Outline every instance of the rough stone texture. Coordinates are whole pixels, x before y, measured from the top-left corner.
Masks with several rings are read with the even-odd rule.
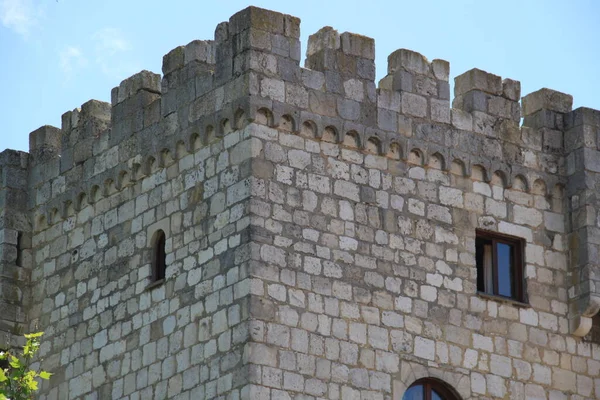
[[[521,127],[520,83],[476,69],[456,77],[455,96],[450,109],[449,64],[402,48],[389,56],[388,75],[375,87],[374,40],[326,27],[309,38],[306,68],[301,68],[298,18],[250,7],[217,26],[214,41],[196,41],[171,51],[163,58],[163,77],[144,70],[113,88],[111,105],[93,100],[63,115],[61,129],[46,126],[30,134],[30,154],[6,150],[0,154],[0,317],[2,347],[17,345],[21,331],[45,330],[40,365],[55,375],[41,386],[41,399],[357,399],[398,400],[415,380],[429,376],[444,381],[465,399],[588,399],[600,397],[600,346],[587,335],[600,305],[600,186],[600,111],[571,108],[571,96],[545,89],[524,97],[524,123]],[[474,235],[477,228],[525,238],[527,305],[477,294]],[[166,233],[167,271],[164,283],[151,286],[152,235],[160,228]]]

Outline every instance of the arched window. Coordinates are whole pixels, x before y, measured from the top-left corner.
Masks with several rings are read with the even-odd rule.
[[[166,266],[166,252],[165,248],[166,244],[166,238],[165,234],[163,230],[158,230],[154,235],[152,243],[153,243],[152,278],[153,282],[164,280],[165,276]]]
[[[442,382],[436,379],[424,378],[416,381],[407,389],[403,396],[402,400],[459,400],[459,396],[449,387]]]

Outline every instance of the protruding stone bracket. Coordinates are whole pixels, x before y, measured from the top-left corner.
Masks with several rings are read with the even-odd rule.
[[[570,330],[572,335],[579,337],[584,337],[591,331],[592,325],[592,317],[587,317],[580,316],[575,318],[570,321]]]
[[[600,310],[600,297],[593,295],[588,295],[587,302],[584,304],[579,304],[579,310],[582,314],[573,316],[570,320],[570,330],[573,335],[579,337],[584,337],[589,333],[592,327],[593,318]]]

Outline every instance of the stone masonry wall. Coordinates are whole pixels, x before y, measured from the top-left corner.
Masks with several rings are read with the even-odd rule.
[[[398,400],[415,380],[429,376],[444,381],[464,399],[528,399],[575,400],[600,398],[600,346],[588,334],[600,306],[600,220],[598,212],[600,111],[572,108],[572,97],[546,88],[521,98],[519,82],[474,69],[458,76],[451,108],[448,63],[402,49],[389,55],[387,74],[376,86],[373,39],[325,27],[309,38],[305,68],[300,67],[299,19],[250,6],[217,26],[214,40],[193,42],[173,50],[163,58],[163,77],[143,70],[113,89],[111,104],[91,101],[64,115],[61,129],[44,126],[30,135],[30,155],[4,151],[0,171],[22,169],[23,180],[3,180],[0,189],[1,306],[11,312],[0,315],[0,330],[45,330],[40,365],[55,374],[42,388],[41,399],[331,399]],[[505,233],[525,239],[525,302],[517,302],[476,292],[475,229]],[[163,284],[151,285],[152,235],[160,228],[167,234],[167,274]],[[5,215],[15,215],[18,207],[25,208],[17,230],[23,231],[25,261],[18,274],[7,280],[18,247]],[[19,193],[26,200],[16,203],[2,200]]]
[[[5,150],[0,155],[0,311],[0,349],[6,349],[23,344],[22,332],[27,318],[27,308],[29,304],[29,279],[31,268],[31,256],[30,252],[31,244],[31,228],[27,211],[27,153],[10,150]]]
[[[240,158],[240,149],[246,147],[245,133],[238,131],[149,173],[135,182],[86,204],[63,220],[50,224],[34,236],[36,264],[32,279],[33,307],[29,317],[46,331],[44,344],[41,350],[42,366],[56,374],[43,399],[99,398],[213,398],[237,388],[246,380],[240,364],[247,333],[248,305],[247,260],[248,224],[245,202],[247,195],[244,160]],[[166,233],[167,271],[165,284],[149,288],[151,271],[151,237],[158,228]]]

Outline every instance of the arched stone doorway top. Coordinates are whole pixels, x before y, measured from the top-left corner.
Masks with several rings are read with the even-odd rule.
[[[405,393],[414,383],[429,380],[437,382],[442,385],[444,385],[457,400],[469,400],[472,398],[470,376],[466,373],[451,371],[435,367],[430,367],[415,363],[405,361],[401,362],[399,377],[393,381],[393,400],[402,400]]]
[[[403,394],[402,400],[461,400],[460,397],[452,387],[439,379],[435,378],[423,378],[414,382]]]

